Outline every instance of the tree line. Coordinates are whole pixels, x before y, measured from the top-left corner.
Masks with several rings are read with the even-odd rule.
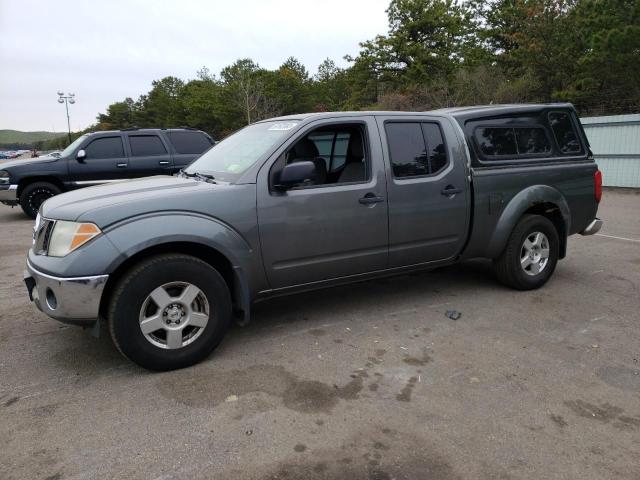
[[[311,111],[358,110],[430,110],[436,108],[479,104],[568,101],[574,103],[581,116],[640,112],[640,2],[636,0],[392,0],[387,10],[389,31],[361,43],[359,52],[355,57],[345,56],[349,66],[341,68],[331,59],[324,60],[313,75],[296,59],[291,57],[275,70],[263,68],[252,59],[240,59],[217,74],[203,67],[194,79],[186,81],[172,76],[153,81],[150,91],[136,99],[128,98],[108,106],[89,130],[137,127],[171,127],[188,126],[204,130],[219,139],[249,123],[269,117]]]

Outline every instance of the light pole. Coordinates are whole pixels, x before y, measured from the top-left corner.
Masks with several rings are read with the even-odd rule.
[[[66,108],[67,121],[68,125],[68,133],[69,143],[71,143],[70,120],[68,106],[68,104],[75,104],[75,93],[69,93],[65,96],[63,91],[58,91],[57,93],[59,97],[58,99],[58,103],[64,103]]]

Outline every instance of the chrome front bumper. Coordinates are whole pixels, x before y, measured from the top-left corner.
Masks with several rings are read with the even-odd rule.
[[[10,205],[14,205],[17,204],[17,193],[18,185],[4,184],[0,184],[0,202]]]
[[[591,235],[595,234],[599,232],[603,224],[603,222],[600,218],[595,218],[586,228],[586,229],[581,232],[580,231],[581,235]]]
[[[98,318],[101,297],[109,275],[61,278],[49,275],[37,270],[27,261],[26,269],[24,273],[24,280],[28,290],[30,298],[42,312],[55,319],[65,323],[87,326],[92,325]]]

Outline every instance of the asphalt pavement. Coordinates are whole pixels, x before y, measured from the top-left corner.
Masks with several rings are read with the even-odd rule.
[[[233,328],[219,348],[202,364],[180,371],[150,374],[121,357],[106,334],[96,340],[85,331],[50,320],[30,303],[21,278],[33,223],[17,208],[0,207],[0,478],[5,479],[365,479],[639,479],[640,470],[640,194],[606,191],[598,214],[606,222],[600,236],[570,237],[567,258],[560,262],[552,280],[539,291],[515,292],[497,284],[486,261],[473,261],[427,273],[397,277],[271,300],[256,306],[250,326]],[[456,321],[445,314],[453,310],[462,314]]]

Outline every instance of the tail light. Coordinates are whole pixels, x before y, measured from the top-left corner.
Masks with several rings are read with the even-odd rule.
[[[602,175],[601,171],[597,170],[594,174],[594,194],[596,202],[600,202],[602,194]]]

